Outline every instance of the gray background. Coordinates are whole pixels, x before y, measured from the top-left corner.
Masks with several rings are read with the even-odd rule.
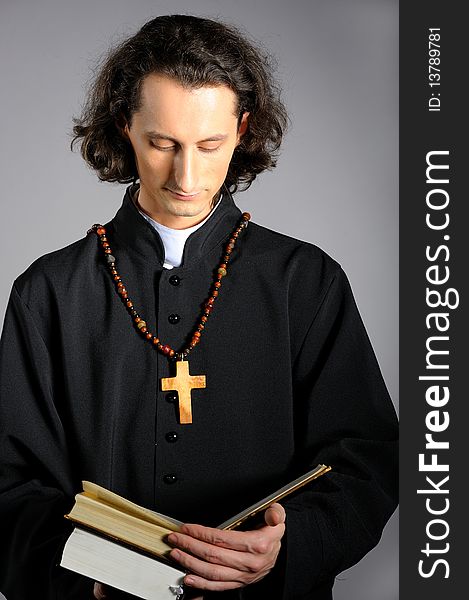
[[[283,98],[293,120],[276,170],[261,175],[248,191],[235,197],[239,207],[250,212],[254,221],[292,236],[317,244],[339,261],[347,273],[393,400],[398,401],[398,0],[227,0],[115,1],[0,0],[0,54],[1,110],[0,173],[2,180],[0,238],[1,263],[0,320],[3,316],[13,279],[37,257],[81,238],[93,223],[108,221],[120,206],[125,186],[102,183],[86,168],[78,153],[69,152],[71,117],[79,113],[86,85],[99,55],[157,14],[186,13],[226,20],[240,26],[276,56]],[[398,596],[398,528],[395,514],[385,529],[381,543],[357,565],[340,575],[334,589],[335,600],[395,600]]]

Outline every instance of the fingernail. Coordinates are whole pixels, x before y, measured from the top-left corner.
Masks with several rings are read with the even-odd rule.
[[[171,543],[177,543],[178,538],[177,537],[175,534],[170,534],[167,536],[167,540]]]
[[[195,580],[192,577],[188,576],[184,578],[184,583],[186,583],[188,585],[193,585],[195,584]]]

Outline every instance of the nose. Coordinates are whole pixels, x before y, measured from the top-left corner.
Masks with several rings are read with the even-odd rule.
[[[181,148],[174,158],[173,169],[173,174],[177,189],[173,190],[186,194],[192,194],[198,192],[198,170],[199,170],[197,158],[194,151],[190,149],[183,149]]]

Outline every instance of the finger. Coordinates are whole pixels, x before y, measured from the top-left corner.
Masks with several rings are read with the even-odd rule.
[[[252,572],[257,571],[259,560],[255,554],[223,548],[197,539],[190,536],[179,533],[168,536],[168,541],[178,548],[184,550],[193,555],[206,561],[211,563],[230,567],[241,571]]]
[[[198,575],[207,580],[219,582],[223,582],[236,581],[240,583],[244,582],[244,577],[248,577],[248,575],[236,569],[225,566],[206,562],[179,549],[175,549],[170,552],[171,559],[172,558],[178,562],[187,570]]]
[[[228,531],[192,524],[184,524],[180,531],[191,536],[191,537],[222,548],[255,554],[263,554],[269,551],[269,544],[281,538],[284,531],[284,525],[280,524],[275,527],[270,527],[264,526],[259,529],[248,531]],[[172,533],[167,538],[169,542],[178,545],[176,541],[181,534]]]
[[[181,528],[181,532],[187,534],[196,539],[221,547],[244,552],[249,551],[252,541],[250,536],[251,532],[221,530],[217,528],[212,528],[194,524],[184,524]],[[170,541],[174,533],[167,539]]]
[[[264,515],[265,523],[270,526],[275,526],[285,522],[286,515],[285,510],[279,503],[274,503],[266,510]]]
[[[94,584],[93,594],[94,596],[97,600],[103,600],[107,598],[107,596],[105,592],[105,588],[102,583],[96,582]]]
[[[184,583],[189,586],[194,587],[198,589],[217,592],[221,591],[225,591],[235,589],[242,587],[240,583],[235,581],[231,582],[219,582],[209,581],[203,578],[196,575],[191,574],[184,579]]]

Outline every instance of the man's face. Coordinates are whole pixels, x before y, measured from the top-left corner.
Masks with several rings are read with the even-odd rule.
[[[158,74],[151,74],[144,79],[141,92],[141,108],[133,115],[131,126],[126,125],[124,130],[129,138],[134,151],[140,180],[139,204],[153,219],[166,226],[177,229],[187,228],[200,222],[208,215],[212,207],[212,200],[224,182],[234,150],[246,129],[248,113],[244,113],[239,130],[237,131],[236,96],[228,86],[208,87],[186,90],[176,81]]]

